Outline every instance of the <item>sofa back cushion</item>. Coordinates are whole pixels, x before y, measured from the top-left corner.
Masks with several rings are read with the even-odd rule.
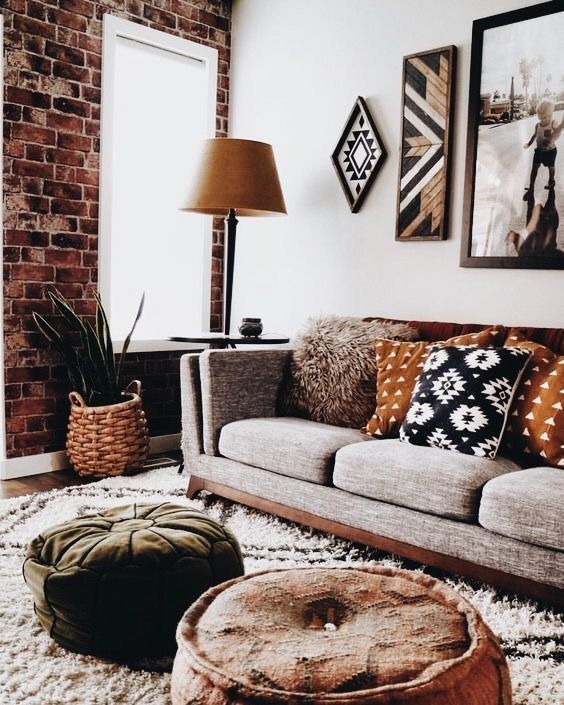
[[[395,322],[404,322],[416,328],[420,333],[420,339],[433,342],[469,333],[474,333],[484,329],[491,324],[475,324],[431,321],[403,321],[399,319],[386,319]],[[544,345],[558,355],[564,355],[564,328],[550,328],[518,327],[527,340]],[[363,319],[369,321],[374,320],[373,316]]]

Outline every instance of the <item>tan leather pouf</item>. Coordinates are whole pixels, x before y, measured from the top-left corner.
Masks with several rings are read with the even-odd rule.
[[[172,699],[174,705],[236,705],[264,703],[323,705],[403,704],[418,705],[511,705],[511,690],[507,664],[496,638],[470,604],[442,582],[415,572],[378,567],[361,569],[296,569],[267,571],[232,580],[209,590],[186,612],[177,629],[178,648],[172,675]]]

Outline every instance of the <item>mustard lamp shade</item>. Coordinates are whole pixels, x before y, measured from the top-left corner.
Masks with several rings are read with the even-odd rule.
[[[217,138],[204,141],[202,152],[192,185],[179,210],[212,215],[224,216],[231,210],[235,210],[237,216],[272,216],[286,214],[286,209],[271,145],[257,141],[229,138]]]

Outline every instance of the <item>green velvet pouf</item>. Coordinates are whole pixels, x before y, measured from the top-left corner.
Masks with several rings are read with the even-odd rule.
[[[237,540],[230,531],[203,513],[179,505],[142,503],[114,508],[54,526],[33,540],[29,546],[23,569],[24,577],[33,594],[36,613],[42,625],[59,645],[76,652],[120,658],[137,655],[159,655],[175,652],[175,629],[185,610],[208,588],[244,573],[242,558]]]

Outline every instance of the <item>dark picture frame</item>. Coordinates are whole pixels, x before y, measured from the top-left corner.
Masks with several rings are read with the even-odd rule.
[[[564,225],[559,230],[559,215],[564,216],[564,157],[558,157],[550,179],[550,158],[543,155],[558,131],[554,126],[564,119],[564,86],[561,76],[564,63],[564,45],[559,49],[564,33],[564,0],[551,1],[473,21],[469,98],[463,221],[460,266],[465,267],[500,268],[564,269]],[[552,102],[553,106],[549,137],[538,136],[541,124],[538,111],[549,119],[550,109],[540,105],[542,100]],[[564,136],[559,149],[564,152]],[[499,77],[505,75],[505,86]]]
[[[386,151],[377,128],[364,99],[359,96],[356,100],[344,126],[341,136],[331,156],[331,160],[352,213],[357,213],[364,201],[387,155]]]
[[[448,237],[450,178],[450,156],[452,144],[452,125],[454,116],[456,60],[456,46],[450,45],[405,56],[403,60],[401,121],[400,128],[401,140],[397,195],[396,240],[406,242],[443,240]]]

